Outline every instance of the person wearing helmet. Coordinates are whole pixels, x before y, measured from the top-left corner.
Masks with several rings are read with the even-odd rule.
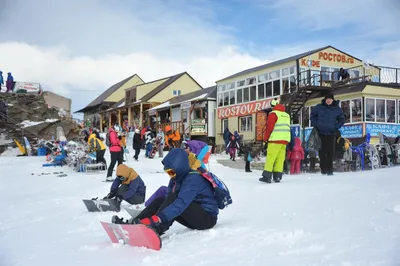
[[[113,126],[115,127],[109,129],[109,136],[110,144],[109,148],[111,160],[107,173],[106,181],[112,181],[112,174],[116,163],[118,162],[118,165],[122,164],[121,149],[120,140],[118,137],[118,133],[120,129],[118,125]]]
[[[135,152],[134,156],[132,157],[136,160],[134,161],[138,161],[138,156],[139,156],[142,145],[142,139],[140,130],[137,127],[135,130],[135,133],[133,137],[133,149]]]
[[[169,125],[165,127],[165,144],[171,149],[177,147],[179,147],[179,143],[181,139],[181,136],[178,130],[172,130],[171,125],[170,127]]]

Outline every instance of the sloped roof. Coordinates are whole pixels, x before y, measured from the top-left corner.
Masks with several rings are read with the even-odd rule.
[[[83,112],[86,110],[94,108],[102,104],[104,101],[106,99],[115,92],[122,86],[131,79],[135,76],[136,76],[143,81],[137,74],[135,74],[115,84],[110,87],[105,91],[101,94],[84,108],[80,110],[74,113]]]
[[[197,81],[192,78],[187,72],[184,72],[168,77],[168,79],[157,87],[139,99],[143,102],[146,102],[159,93],[170,85],[181,77],[186,74],[195,82],[202,88],[202,86],[201,85],[197,83]],[[138,87],[139,90],[140,88],[140,86],[136,86]]]
[[[255,72],[261,70],[275,66],[280,65],[284,63],[299,59],[304,57],[315,53],[328,48],[332,48],[337,50],[343,53],[345,52],[343,52],[329,45],[330,46],[327,46],[316,49],[306,52],[289,57],[276,61],[262,65],[248,69],[241,71],[230,76],[229,76],[217,81],[218,82],[240,76]]]

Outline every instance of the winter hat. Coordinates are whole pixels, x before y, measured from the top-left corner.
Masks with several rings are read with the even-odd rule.
[[[140,134],[140,130],[139,129],[135,129],[135,133],[138,134]]]
[[[330,99],[334,100],[334,95],[330,92],[329,92],[325,94],[325,99],[331,98]]]

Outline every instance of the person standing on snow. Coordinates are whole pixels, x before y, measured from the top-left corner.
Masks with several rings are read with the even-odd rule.
[[[165,137],[164,133],[161,127],[160,126],[158,133],[157,132],[157,137],[160,138],[160,143],[158,149],[160,159],[161,158],[163,158],[163,151],[164,147]]]
[[[106,147],[102,141],[96,136],[95,131],[93,131],[93,133],[89,136],[88,141],[88,143],[90,151],[92,151],[96,152],[96,163],[103,163],[105,168],[107,167],[107,163],[104,157],[106,149]]]
[[[147,127],[147,131],[145,133],[144,137],[146,146],[145,157],[148,158],[149,158],[152,151],[154,135],[150,127]]]
[[[6,84],[7,92],[12,92],[14,88],[14,79],[11,73],[9,71],[7,78]]]
[[[319,152],[321,174],[333,175],[333,156],[335,148],[336,136],[336,131],[340,129],[344,125],[345,121],[344,115],[342,110],[339,105],[339,101],[335,101],[332,93],[327,93],[324,99],[312,110],[310,118],[312,126],[318,130],[321,141],[321,149]]]
[[[231,138],[232,134],[229,130],[227,126],[224,130],[223,137],[225,144],[225,146],[226,148]],[[225,150],[226,154],[230,153],[229,152],[227,148]]]
[[[200,161],[194,158],[193,164],[190,164],[190,160],[188,154],[182,148],[173,148],[162,161],[164,167],[164,171],[169,175],[170,179],[166,196],[160,196],[154,199],[136,218],[125,221],[117,216],[112,216],[112,222],[116,224],[144,224],[150,226],[160,235],[166,232],[175,221],[193,230],[204,230],[212,228],[216,225],[219,212],[218,206],[213,189],[208,180],[201,176],[200,172],[194,171],[201,165]]]
[[[118,137],[119,127],[115,124],[114,128],[110,128],[109,130],[110,148],[109,146],[111,160],[110,164],[108,168],[106,181],[112,181],[112,176],[115,165],[118,161],[118,165],[122,164],[121,149],[120,141]]]
[[[4,73],[0,70],[0,91],[1,93],[1,88],[4,84],[4,79],[2,74]]]
[[[232,135],[231,138],[231,139],[228,143],[226,147],[229,150],[230,158],[232,161],[236,161],[235,160],[237,149],[241,148],[240,147],[238,141],[235,136],[236,135]]]
[[[141,133],[139,129],[135,129],[135,133],[133,137],[133,149],[135,152],[134,157],[132,157],[136,160],[134,161],[138,161],[138,156],[139,156],[142,145],[142,138]]]
[[[282,178],[285,158],[286,158],[286,145],[290,142],[291,138],[290,122],[290,118],[289,114],[285,112],[285,107],[278,102],[268,116],[267,122],[267,126],[264,137],[264,141],[266,141],[268,146],[267,149],[267,156],[266,161],[262,175],[262,177],[258,180],[262,182],[271,183],[272,176],[275,182],[280,182]]]

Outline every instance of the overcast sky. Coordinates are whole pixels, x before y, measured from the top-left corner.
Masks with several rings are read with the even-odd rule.
[[[147,81],[187,71],[204,87],[214,85],[216,80],[248,68],[327,45],[332,45],[355,56],[379,65],[388,65],[400,67],[400,0],[363,1],[287,0],[274,1],[264,0],[233,0],[229,1],[193,0],[122,0],[116,1],[108,0],[0,0],[0,71],[12,72],[16,81],[39,82],[48,90],[54,91],[72,99],[74,111],[84,107],[109,86],[135,73]]]

